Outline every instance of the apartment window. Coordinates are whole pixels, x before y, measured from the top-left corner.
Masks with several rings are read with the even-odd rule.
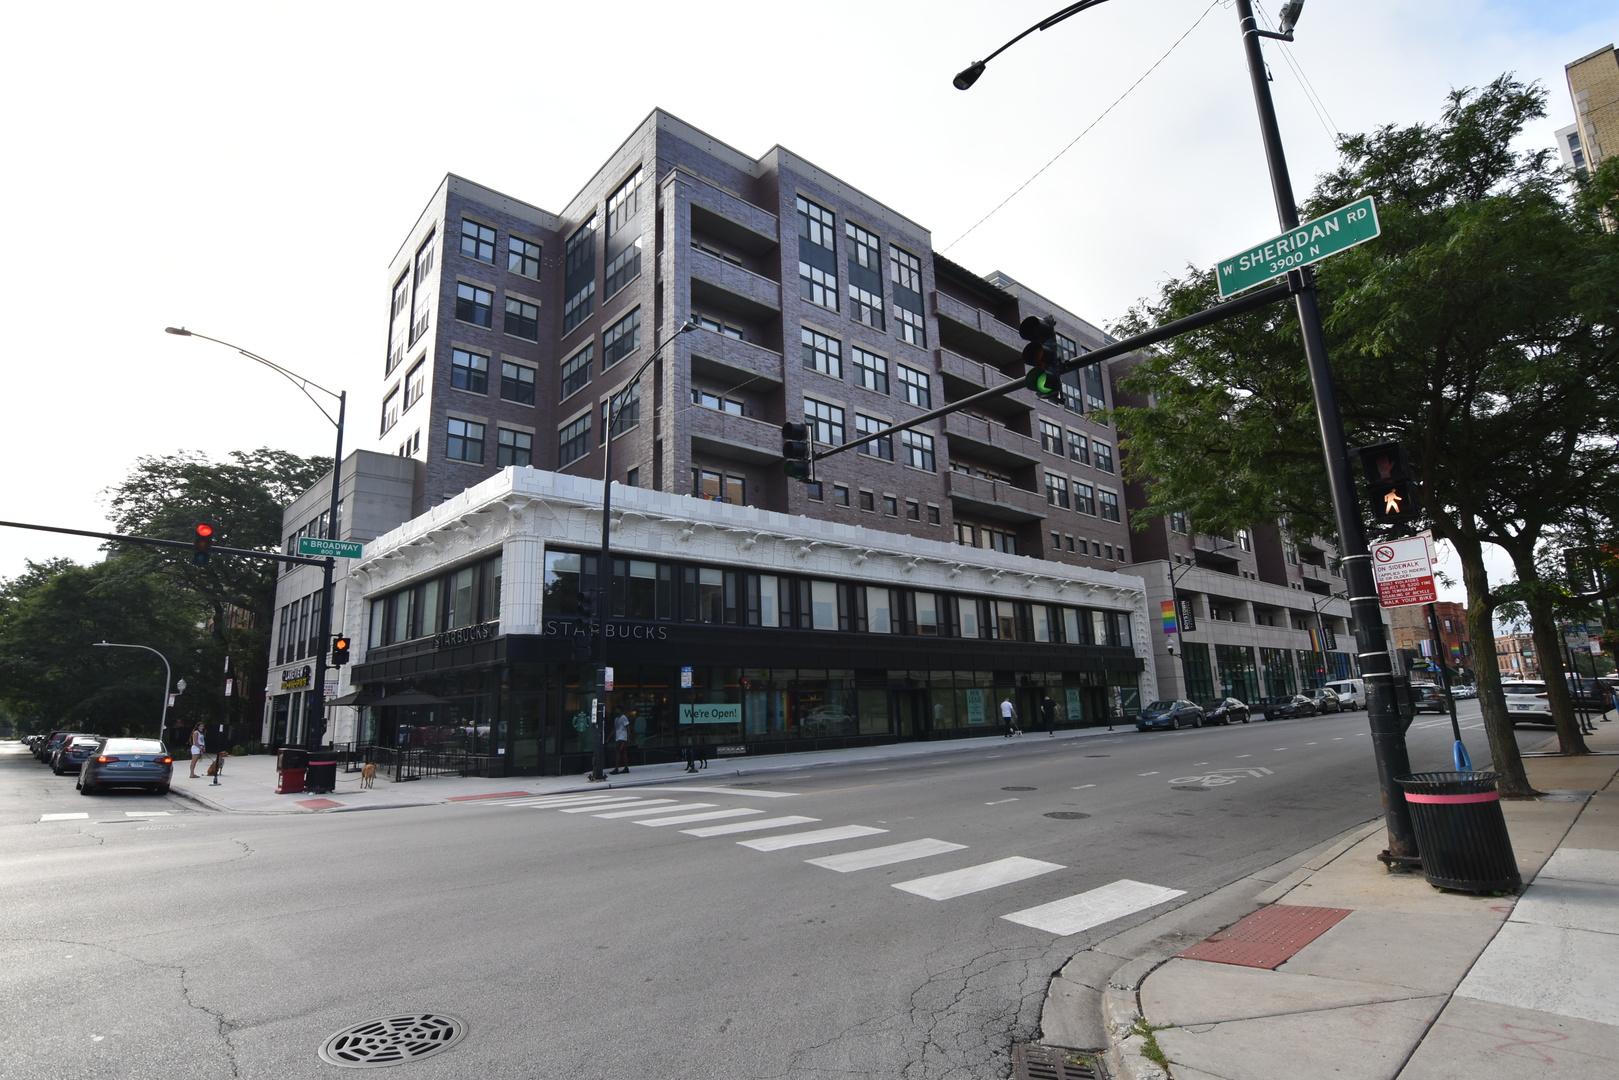
[[[1048,504],[1066,509],[1069,508],[1069,495],[1068,480],[1064,477],[1048,473],[1045,476],[1045,490]]]
[[[627,470],[625,481],[625,486],[632,487],[639,487],[640,469],[638,467]]]
[[[921,290],[922,286],[920,258],[902,249],[890,246],[890,277],[893,284],[893,304],[898,324],[897,333],[902,340],[924,349],[927,344]]]
[[[410,291],[409,272],[400,277],[394,288],[390,309],[389,344],[385,374],[390,374],[403,360],[407,344],[409,325],[408,314]]]
[[[691,471],[693,475],[693,494],[699,498],[736,504],[745,504],[745,477],[730,475],[714,470],[695,468]]]
[[[461,224],[461,253],[466,256],[485,263],[493,264],[496,242],[496,229],[464,218]]]
[[[927,373],[898,364],[897,374],[901,395],[908,403],[923,408],[931,408],[930,378]]]
[[[698,315],[698,323],[701,328],[736,340],[746,340],[744,332],[739,328],[732,326],[706,315]]]
[[[888,435],[861,443],[857,451],[860,455],[871,456],[890,461],[894,460],[894,448],[892,436]],[[886,422],[857,413],[855,423],[857,436],[870,434],[888,426]]]
[[[425,395],[426,367],[425,357],[417,361],[409,371],[405,380],[405,394],[404,407],[406,411]]]
[[[1174,511],[1169,516],[1170,531],[1180,534],[1189,534],[1189,518],[1184,512]]]
[[[639,347],[640,341],[641,316],[639,306],[609,327],[603,336],[603,370],[610,368]]]
[[[1091,485],[1077,481],[1073,485],[1073,509],[1078,512],[1092,515],[1096,514],[1095,494],[1094,489]]]
[[[859,509],[870,512],[875,512],[875,499],[874,495],[871,491],[861,490],[858,498]]]
[[[834,485],[833,490],[833,500],[834,504],[846,507],[850,506],[850,489],[845,485]]]
[[[818,371],[835,378],[842,379],[841,358],[841,341],[821,333],[801,326],[802,364],[804,368]]]
[[[508,297],[505,302],[505,311],[504,332],[509,335],[534,341],[538,340],[538,319],[539,309],[538,305]]]
[[[1253,548],[1252,534],[1248,529],[1237,530],[1236,537],[1238,545],[1242,551],[1251,552]]]
[[[941,524],[941,515],[940,508],[934,504],[927,507],[927,518],[930,525],[937,525]]]
[[[806,422],[811,427],[811,436],[815,441],[824,445],[840,445],[844,442],[845,432],[845,414],[843,408],[805,397],[804,404]]]
[[[740,416],[745,415],[745,410],[742,402],[734,399],[730,399],[693,386],[691,393],[693,404]]]
[[[931,472],[936,471],[936,464],[933,436],[925,433],[912,430],[901,431],[901,440],[905,453],[905,464],[911,467]]]
[[[1116,522],[1120,521],[1120,511],[1118,495],[1112,491],[1102,490],[1098,492],[1098,503],[1102,519]]]
[[[611,422],[611,434],[616,438],[639,424],[640,386],[639,381],[602,404],[602,419],[598,441],[604,441]]]
[[[561,371],[561,399],[565,399],[587,385],[590,381],[593,346],[588,345],[564,362]]]
[[[541,245],[515,236],[508,236],[508,270],[526,277],[538,280],[540,275]]]
[[[1059,426],[1044,420],[1039,421],[1041,449],[1044,451],[1060,455],[1063,453],[1063,429]]]
[[[1061,404],[1064,409],[1073,413],[1083,415],[1084,409],[1082,391],[1076,382],[1070,381],[1075,378],[1071,373],[1062,377],[1061,386],[1062,399]]]
[[[565,248],[563,330],[564,335],[583,322],[594,310],[595,276],[595,236],[598,220],[593,216],[568,239]]]
[[[1072,461],[1088,465],[1090,461],[1089,441],[1087,436],[1081,433],[1069,431],[1068,436],[1069,456]]]
[[[881,268],[880,242],[878,238],[859,226],[846,222],[845,231],[852,244],[848,264],[849,286],[848,291],[851,301],[851,318],[879,330],[885,329],[883,313],[883,282]]]
[[[907,520],[916,521],[921,521],[920,503],[914,500],[906,500],[906,515]]]
[[[838,311],[838,298],[835,241],[835,219],[832,212],[800,196],[796,201],[799,227],[799,264],[802,299]]]
[[[1082,374],[1085,393],[1087,411],[1100,411],[1106,409],[1106,405],[1103,384],[1101,364],[1091,364],[1083,369]]]
[[[451,362],[451,384],[454,388],[478,394],[487,394],[488,369],[489,357],[459,348],[453,348]]]
[[[415,257],[412,277],[413,295],[410,340],[411,345],[421,338],[429,328],[436,294],[427,286],[434,265],[435,237],[429,236],[419,248]]]
[[[532,434],[500,428],[497,432],[497,467],[513,466],[532,466]]]
[[[381,425],[380,432],[384,434],[397,424],[400,415],[399,400],[399,391],[397,387],[388,393],[382,406]]]
[[[821,482],[816,481],[814,482],[806,482],[804,486],[806,498],[812,501],[824,501],[824,490]]]
[[[476,286],[458,282],[455,319],[485,327],[492,327],[492,292]]]
[[[892,495],[884,495],[883,500],[884,512],[886,516],[897,517],[899,510],[897,497]]]
[[[563,467],[585,456],[589,451],[589,441],[591,422],[591,414],[587,412],[559,430],[559,467]]]
[[[639,192],[643,172],[638,168],[607,200],[608,230],[604,296],[611,298],[641,273],[641,236],[638,228]]]
[[[642,170],[638,167],[608,199],[607,204],[609,234],[616,233],[632,224],[639,207],[638,193],[642,177]]]
[[[1062,549],[1060,533],[1055,532],[1050,533],[1051,545],[1051,550],[1058,551]]]
[[[1098,441],[1092,441],[1094,466],[1099,470],[1110,473],[1114,471],[1112,447],[1108,444]]]
[[[886,395],[889,391],[888,370],[888,362],[886,358],[870,352],[857,345],[852,347],[852,362],[854,370],[854,380],[857,384],[875,392]]]
[[[637,235],[627,243],[623,250],[610,258],[605,271],[605,297],[612,298],[641,272],[641,237]]]
[[[957,521],[954,525],[955,541],[959,546],[977,547],[977,537],[976,530],[973,525]]]
[[[450,459],[479,464],[483,462],[484,436],[485,427],[482,423],[452,418],[447,419],[447,435],[445,456]]]
[[[1060,333],[1055,333],[1055,350],[1060,360],[1066,362],[1077,358],[1079,351],[1076,341]]]
[[[535,399],[536,369],[502,360],[501,373],[500,395],[502,399],[525,405],[534,405]]]

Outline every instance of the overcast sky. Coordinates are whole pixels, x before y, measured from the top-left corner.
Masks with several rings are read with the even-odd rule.
[[[138,456],[273,446],[308,455],[332,452],[332,427],[281,378],[221,347],[162,334],[173,323],[239,344],[351,396],[349,447],[370,446],[385,351],[388,263],[445,172],[452,172],[556,212],[653,107],[661,107],[755,158],[779,143],[931,229],[935,248],[981,274],[1001,269],[1105,328],[1187,263],[1205,267],[1278,230],[1231,0],[1115,0],[1017,44],[966,94],[951,88],[951,75],[1062,5],[1061,0],[825,0],[809,6],[736,2],[498,3],[66,3],[9,6],[0,18],[9,250],[0,281],[7,374],[0,447],[6,465],[0,519],[106,530],[104,490],[125,476]],[[1610,0],[1308,0],[1294,45],[1266,43],[1284,139],[1299,196],[1335,161],[1333,135],[1435,118],[1446,92],[1511,71],[1548,89],[1548,118],[1529,129],[1525,144],[1553,146],[1553,130],[1573,121],[1562,65],[1619,38],[1619,8]],[[95,541],[0,527],[0,578],[23,572],[26,559],[97,559]]]

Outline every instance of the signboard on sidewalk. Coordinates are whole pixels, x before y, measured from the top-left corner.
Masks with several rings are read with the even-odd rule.
[[[1413,537],[1376,543],[1372,547],[1372,569],[1381,607],[1385,608],[1426,604],[1437,602],[1437,590],[1433,572],[1431,548],[1426,534]]]

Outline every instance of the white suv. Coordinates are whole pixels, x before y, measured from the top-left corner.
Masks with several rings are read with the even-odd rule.
[[[1509,720],[1515,725],[1519,723],[1553,724],[1545,683],[1538,680],[1522,680],[1510,681],[1504,680],[1502,684]]]

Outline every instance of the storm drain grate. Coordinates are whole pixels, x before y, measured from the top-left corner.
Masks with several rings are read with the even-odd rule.
[[[1031,791],[1038,790],[1036,787],[1030,786],[1004,786],[999,790],[1008,791]]]
[[[1013,1080],[1095,1080],[1097,1074],[1092,1063],[1094,1059],[1092,1054],[1029,1043],[1012,1046]]]
[[[398,1065],[435,1055],[455,1045],[463,1039],[468,1029],[463,1021],[444,1014],[423,1013],[398,1015],[374,1019],[353,1025],[329,1037],[319,1049],[319,1057],[328,1064],[351,1068],[371,1068]]]
[[[1077,820],[1089,818],[1091,815],[1087,813],[1067,811],[1060,811],[1056,812],[1048,812],[1042,815],[1048,818],[1059,820]]]

